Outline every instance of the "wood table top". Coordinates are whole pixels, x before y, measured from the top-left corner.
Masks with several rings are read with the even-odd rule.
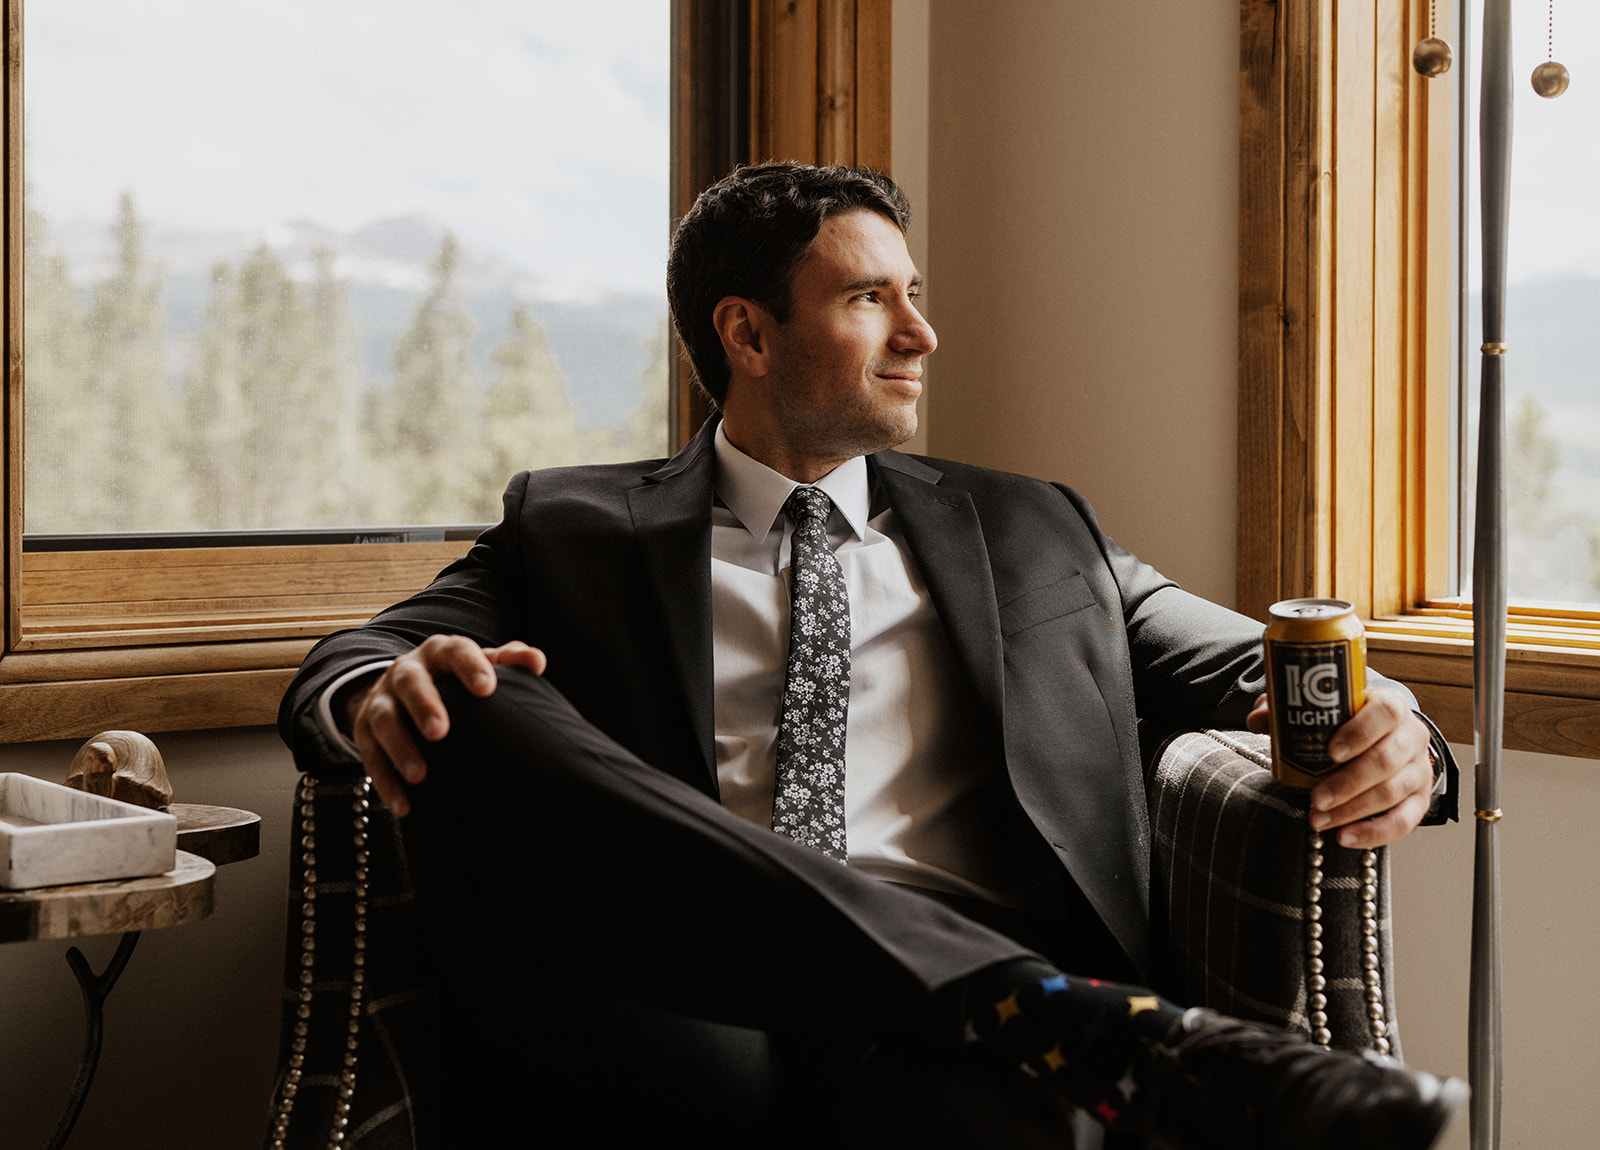
[[[0,889],[0,943],[33,939],[59,939],[153,929],[196,922],[212,914],[215,863],[198,855],[179,849],[174,869],[162,875],[12,891]]]
[[[177,849],[204,857],[219,866],[254,857],[260,853],[260,816],[252,812],[236,808],[198,804],[172,803],[167,810],[177,818]]]

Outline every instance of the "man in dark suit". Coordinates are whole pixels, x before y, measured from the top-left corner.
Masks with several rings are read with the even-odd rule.
[[[826,1103],[787,1090],[781,1105],[818,1127],[793,1143],[990,1144],[991,1138],[1069,1140],[1055,1099],[1166,1145],[1431,1145],[1460,1091],[1393,1066],[1319,1053],[1282,1036],[1179,1008],[1138,987],[1149,967],[1148,834],[1137,727],[1262,725],[1260,625],[1189,595],[1104,537],[1085,501],[1063,486],[893,452],[915,429],[922,360],[937,343],[914,303],[921,283],[903,244],[909,209],[893,182],[865,171],[767,165],[738,171],[704,194],[678,228],[668,269],[674,323],[719,414],[672,460],[520,474],[507,489],[504,519],[422,593],[314,649],[283,705],[282,728],[303,766],[358,756],[387,807],[403,816],[442,968],[462,1021],[453,1050],[472,1078],[589,1080],[598,998],[627,997],[668,1011],[785,1034],[790,1080],[844,1092]],[[1313,791],[1314,819],[1348,846],[1379,846],[1411,831],[1446,787],[1404,688],[1381,682],[1334,742],[1342,767]],[[485,940],[528,956],[530,996],[483,995],[463,974]],[[794,488],[822,492],[814,526],[787,530],[810,515]],[[835,678],[800,665],[814,645]],[[790,582],[820,591],[791,608]]]

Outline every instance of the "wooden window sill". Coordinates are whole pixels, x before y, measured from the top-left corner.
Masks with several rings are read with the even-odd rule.
[[[86,737],[107,729],[130,728],[146,732],[271,724],[280,700],[304,656],[320,636],[359,623],[424,586],[470,544],[449,542],[297,547],[210,548],[186,550],[23,553],[20,633],[0,663],[0,742]]]
[[[1585,758],[1600,758],[1600,615],[1516,608],[1508,624],[1504,740],[1506,748]],[[1423,708],[1452,742],[1470,744],[1474,741],[1472,636],[1470,604],[1439,600],[1405,615],[1378,618],[1367,623],[1369,657],[1376,668],[1410,686]]]

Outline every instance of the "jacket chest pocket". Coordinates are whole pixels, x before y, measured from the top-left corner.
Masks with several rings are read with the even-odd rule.
[[[1027,592],[1004,604],[999,612],[1002,637],[1008,638],[1053,620],[1059,619],[1095,605],[1097,601],[1085,578],[1079,573],[1065,579]]]

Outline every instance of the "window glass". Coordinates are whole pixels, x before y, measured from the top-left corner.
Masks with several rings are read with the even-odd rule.
[[[1595,190],[1600,178],[1600,156],[1593,144],[1600,136],[1600,5],[1558,0],[1553,4],[1513,4],[1514,117],[1506,324],[1506,395],[1508,590],[1513,601],[1600,604],[1600,219]],[[1472,501],[1480,368],[1482,276],[1477,157],[1480,45],[1466,79],[1472,103],[1466,179],[1471,197],[1465,360],[1468,420],[1465,500]],[[1531,86],[1534,69],[1553,56],[1571,72],[1570,87],[1556,99],[1540,98]],[[1481,40],[1481,4],[1470,3],[1472,37]],[[1471,518],[1465,522],[1464,572],[1470,572]]]
[[[520,468],[662,454],[667,441],[667,321],[663,286],[669,189],[668,5],[657,0],[255,0],[38,0],[25,8],[25,531],[36,533],[239,531],[492,521],[507,477]]]

